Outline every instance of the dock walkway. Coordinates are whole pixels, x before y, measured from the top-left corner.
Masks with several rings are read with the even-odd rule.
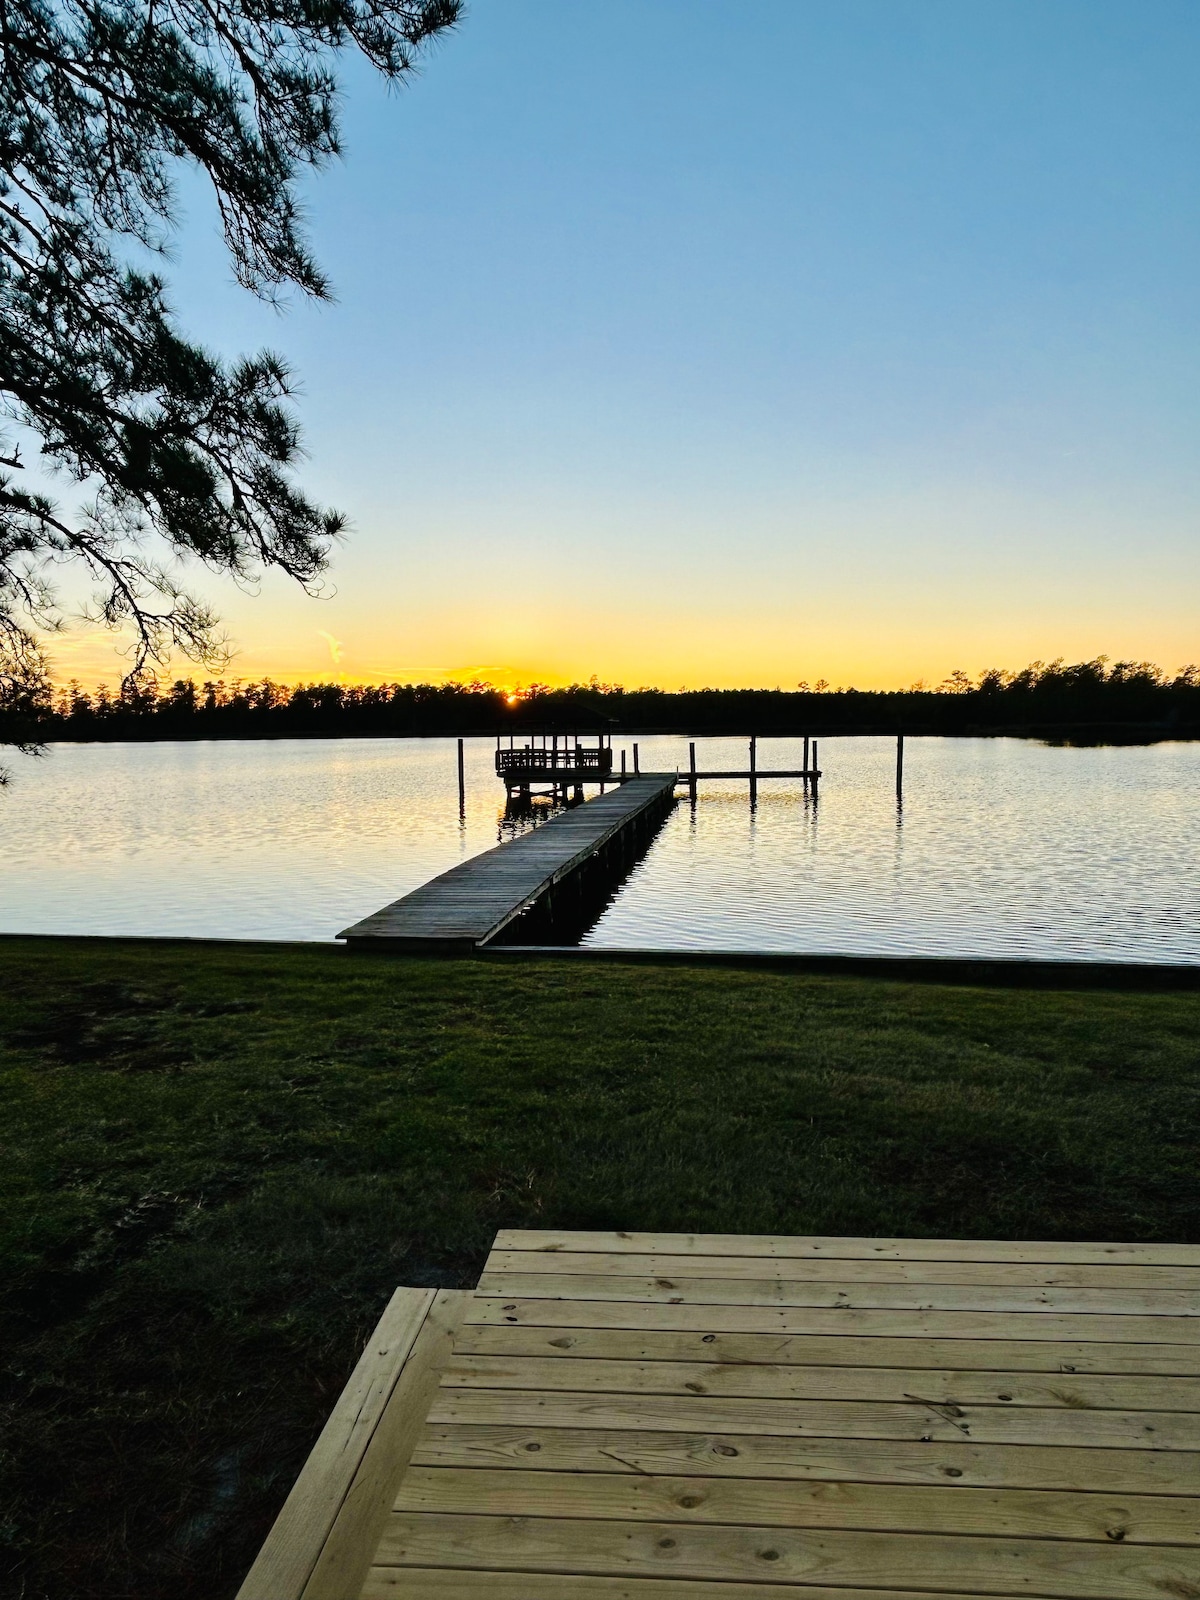
[[[241,1600],[636,1600],[1016,1600],[1191,1600],[1200,1594],[1200,1246],[1180,1245],[502,1231],[475,1292],[401,1290],[388,1316],[421,1334],[381,1326],[241,1592]]]
[[[644,774],[627,780],[585,804],[561,814],[524,835],[471,858],[336,935],[352,944],[388,944],[413,950],[468,951],[488,943],[510,923],[599,858],[656,824],[673,803],[677,774]]]

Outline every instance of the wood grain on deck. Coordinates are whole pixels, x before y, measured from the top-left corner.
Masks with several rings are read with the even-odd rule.
[[[1200,1250],[1197,1246],[504,1232],[500,1236],[457,1335],[361,1594],[371,1600],[901,1600],[1031,1596],[1072,1600],[1200,1600]]]

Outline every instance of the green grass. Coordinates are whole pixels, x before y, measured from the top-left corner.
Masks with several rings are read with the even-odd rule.
[[[232,1594],[394,1284],[471,1284],[498,1226],[1200,1240],[1195,1161],[1200,1122],[1200,995],[983,990],[694,967],[384,961],[317,947],[204,946],[0,940],[0,1269],[4,1366],[0,1577],[23,1598],[181,1600]]]

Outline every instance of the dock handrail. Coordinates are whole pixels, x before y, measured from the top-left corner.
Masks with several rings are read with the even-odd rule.
[[[497,750],[495,757],[495,768],[498,775],[538,773],[550,771],[594,773],[601,776],[611,773],[613,766],[613,751],[607,747],[602,748],[577,746],[552,749],[529,747]]]

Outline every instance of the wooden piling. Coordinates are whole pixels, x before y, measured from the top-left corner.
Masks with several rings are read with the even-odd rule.
[[[751,736],[749,743],[749,792],[751,804],[756,804],[757,796],[756,749],[756,736]]]
[[[902,798],[904,753],[904,736],[901,731],[897,737],[896,772],[896,792],[898,800]]]
[[[640,774],[639,751],[639,747],[636,741],[633,745],[633,768],[635,776]]]
[[[694,803],[697,797],[696,778],[696,747],[694,742],[689,742],[689,798]]]
[[[624,749],[621,750],[620,771],[623,780],[626,775],[626,753]]]
[[[465,777],[464,754],[464,740],[460,737],[457,742],[457,760],[458,794],[460,815],[465,812]]]
[[[804,753],[802,766],[804,774],[803,787],[806,789],[808,785],[808,776],[810,765],[809,761],[810,749],[810,740],[809,736],[804,736]]]
[[[818,749],[818,741],[814,738],[812,742],[812,783],[814,799],[816,798],[819,778]]]

